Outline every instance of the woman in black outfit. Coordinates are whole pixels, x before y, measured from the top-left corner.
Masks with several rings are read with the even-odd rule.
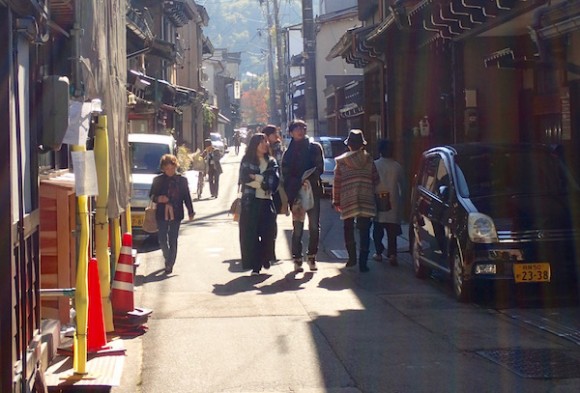
[[[169,154],[164,154],[160,161],[160,167],[163,173],[154,178],[149,194],[152,201],[156,203],[156,219],[158,227],[158,239],[165,261],[165,274],[171,274],[175,263],[177,251],[177,241],[180,225],[184,217],[184,202],[187,208],[189,221],[193,220],[195,214],[189,189],[187,178],[184,177],[177,173],[178,162],[176,156]]]
[[[262,267],[268,269],[270,265],[270,258],[273,252],[276,213],[271,194],[278,188],[279,180],[279,172],[278,165],[275,159],[269,156],[269,148],[267,137],[262,133],[256,133],[251,137],[245,154],[241,161],[238,184],[241,184],[242,197],[241,210],[239,223],[242,266],[246,269],[252,268],[252,275],[258,275]]]

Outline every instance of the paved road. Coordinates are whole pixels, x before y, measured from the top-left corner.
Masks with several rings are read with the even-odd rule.
[[[371,261],[368,274],[343,271],[342,227],[328,200],[323,201],[321,244],[319,272],[293,273],[289,250],[291,223],[288,217],[280,216],[277,255],[282,260],[261,276],[252,277],[240,267],[237,225],[226,212],[236,195],[236,175],[240,157],[231,154],[225,157],[219,198],[195,201],[196,221],[182,225],[178,258],[173,275],[164,276],[161,252],[153,247],[141,247],[135,298],[136,305],[153,309],[148,332],[137,338],[125,340],[127,354],[121,386],[111,389],[115,393],[204,392],[302,392],[306,393],[405,392],[576,392],[580,390],[580,345],[572,339],[580,325],[580,314],[576,308],[542,310],[530,309],[497,310],[480,304],[459,304],[454,301],[446,284],[438,279],[419,281],[413,277],[408,254],[402,254],[399,268]],[[408,248],[404,238],[400,238],[400,250]]]

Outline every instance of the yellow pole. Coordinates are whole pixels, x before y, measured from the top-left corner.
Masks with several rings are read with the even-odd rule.
[[[133,234],[132,233],[132,224],[131,207],[129,203],[126,208],[125,214],[126,232]]]
[[[115,269],[120,255],[121,245],[121,233],[120,222],[119,218],[114,218],[113,221],[114,246],[115,264]]]
[[[109,154],[107,128],[107,115],[98,115],[95,133],[94,148],[98,185],[98,195],[96,199],[95,230],[95,241],[96,257],[98,262],[99,276],[103,309],[103,313],[106,331],[110,332],[114,331],[112,306],[110,297],[111,289],[111,273],[110,260],[108,248],[108,238],[109,234],[108,227],[109,223],[107,211],[109,188]]]
[[[77,326],[74,337],[74,352],[73,365],[75,374],[86,375],[87,351],[87,330],[88,308],[88,258],[89,236],[89,221],[88,200],[88,196],[77,196],[77,210],[79,225],[79,230],[77,258],[77,271],[75,297],[75,305]],[[86,151],[86,147],[79,145],[72,145],[72,151]]]

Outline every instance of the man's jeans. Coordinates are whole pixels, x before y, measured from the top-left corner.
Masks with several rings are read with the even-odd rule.
[[[178,235],[181,222],[177,220],[166,221],[164,220],[158,220],[158,241],[165,260],[165,267],[172,268],[175,263],[177,253]]]
[[[320,196],[314,196],[314,207],[306,212],[308,219],[308,224],[309,238],[307,255],[315,256],[318,250],[320,231]],[[303,248],[302,239],[304,226],[304,222],[298,221],[293,221],[292,246],[292,255],[294,259],[302,259]]]

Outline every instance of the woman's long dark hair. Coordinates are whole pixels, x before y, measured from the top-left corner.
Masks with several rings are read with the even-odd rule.
[[[243,160],[247,161],[253,164],[259,165],[259,160],[257,154],[257,149],[261,141],[265,139],[266,135],[262,133],[255,133],[251,138],[247,147],[245,155]],[[267,160],[268,155],[266,152],[265,156]]]

